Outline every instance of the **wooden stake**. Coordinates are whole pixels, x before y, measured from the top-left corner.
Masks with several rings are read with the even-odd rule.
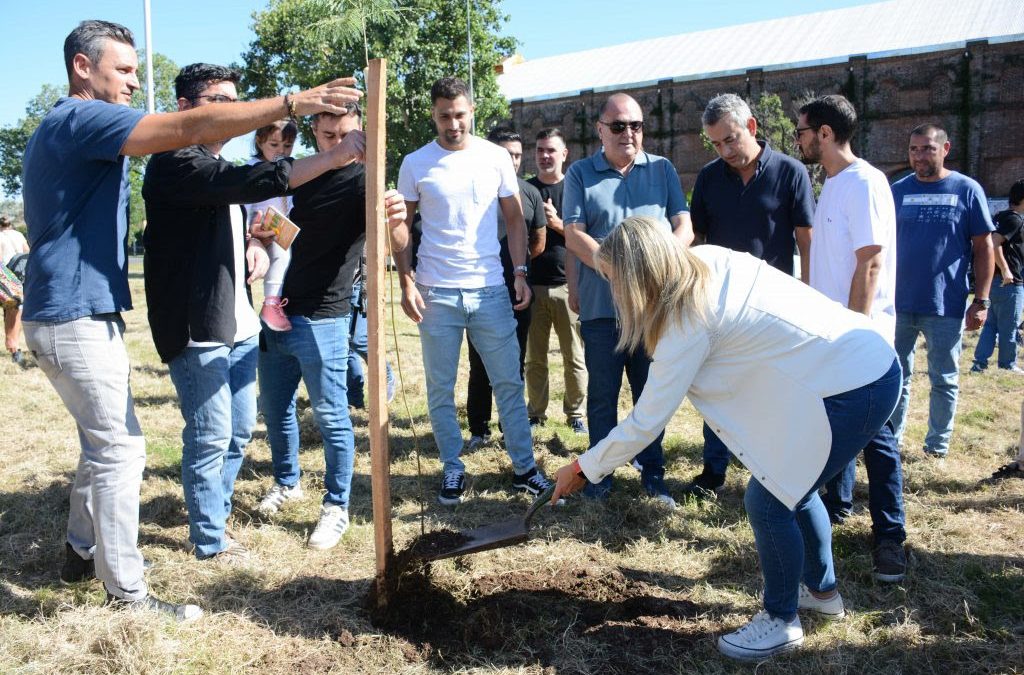
[[[383,204],[385,184],[386,59],[372,59],[365,72],[367,92],[365,112],[367,141],[365,154],[366,186],[367,307],[368,363],[369,440],[371,456],[371,480],[376,559],[376,596],[378,609],[383,610],[388,602],[388,571],[393,559],[390,480],[389,421],[386,391],[384,302],[386,294],[385,277],[387,224]]]

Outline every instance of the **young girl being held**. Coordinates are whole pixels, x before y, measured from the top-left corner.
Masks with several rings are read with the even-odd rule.
[[[284,278],[290,261],[291,253],[272,240],[266,247],[270,262],[269,268],[264,278],[264,301],[259,317],[267,327],[276,331],[291,331],[291,323],[282,309],[287,303],[287,299],[281,297]],[[281,120],[257,129],[255,136],[255,154],[248,164],[255,164],[262,161],[273,161],[281,157],[290,157],[297,135],[297,126],[289,120]],[[273,207],[284,215],[288,215],[292,206],[291,196],[279,196],[257,203],[245,205],[249,222],[252,228],[258,227],[268,207]]]

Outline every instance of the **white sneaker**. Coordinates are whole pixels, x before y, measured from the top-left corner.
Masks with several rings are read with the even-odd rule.
[[[732,658],[742,660],[762,660],[775,654],[795,649],[803,642],[803,631],[798,617],[791,622],[786,622],[780,619],[774,619],[765,611],[761,611],[753,617],[749,623],[735,632],[721,636],[718,641],[718,648],[721,653]]]
[[[304,495],[300,484],[298,482],[293,486],[285,486],[275,483],[261,501],[257,507],[257,511],[267,517],[271,516],[277,512],[286,501],[301,499]]]
[[[800,583],[799,592],[798,608],[814,611],[824,618],[832,620],[844,618],[845,614],[845,608],[841,596],[837,591],[831,598],[825,599],[816,598],[804,583]]]
[[[331,548],[335,546],[349,527],[349,516],[346,508],[338,505],[330,504],[322,504],[318,523],[308,542],[308,547],[313,549],[322,550]]]

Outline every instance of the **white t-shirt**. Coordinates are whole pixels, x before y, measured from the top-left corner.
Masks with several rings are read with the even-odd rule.
[[[25,237],[18,231],[13,229],[0,230],[0,263],[7,264],[13,256],[22,253],[26,250],[27,244]]]
[[[236,331],[234,338],[236,344],[257,335],[261,329],[260,321],[249,302],[245,287],[246,278],[245,261],[245,256],[240,254],[245,248],[242,207],[238,205],[231,205],[230,210],[232,237],[232,249],[235,253],[234,260],[234,288]],[[220,342],[197,342],[190,340],[187,347],[202,347],[221,346]]]
[[[504,284],[497,230],[499,199],[518,194],[519,188],[511,158],[506,150],[483,139],[470,136],[467,148],[457,151],[446,150],[435,140],[405,157],[400,168],[398,189],[407,201],[417,202],[422,219],[422,236],[417,257],[416,281],[428,286],[470,289]]]
[[[848,306],[851,284],[856,267],[855,251],[863,247],[875,245],[882,247],[883,257],[871,310],[872,321],[878,331],[892,344],[894,340],[895,326],[896,213],[891,190],[884,174],[862,159],[857,159],[834,177],[827,178],[823,186],[814,216],[810,260],[810,285],[831,299]]]

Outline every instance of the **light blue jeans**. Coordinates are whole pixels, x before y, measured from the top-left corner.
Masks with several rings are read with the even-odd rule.
[[[94,560],[96,573],[108,592],[119,598],[133,600],[144,598],[149,592],[143,577],[143,557],[137,546],[140,490],[145,462],[145,440],[135,413],[129,382],[130,366],[123,339],[125,327],[119,314],[103,314],[58,323],[24,322],[26,343],[77,425],[81,451],[71,495],[66,539],[80,557]]]
[[[348,507],[354,461],[354,435],[348,409],[346,382],[349,314],[337,317],[314,320],[301,316],[291,316],[292,331],[283,332],[264,330],[265,351],[260,351],[258,371],[260,388],[260,403],[271,449],[275,481],[282,486],[293,486],[299,482],[299,430],[296,412],[296,397],[300,379],[305,383],[314,417],[320,430],[324,449],[326,471],[324,477],[326,492],[323,502]]]
[[[531,435],[525,401],[523,380],[520,374],[519,346],[516,335],[516,324],[507,288],[504,284],[476,289],[461,289],[432,287],[416,284],[425,304],[419,328],[426,379],[429,414],[435,439],[445,471],[464,471],[464,465],[459,456],[464,444],[458,421],[454,395],[463,336],[466,332],[482,358],[497,405],[505,443],[515,474],[525,474],[535,466]]]
[[[998,368],[1010,369],[1016,365],[1017,349],[1017,327],[1024,309],[1024,285],[1015,285],[1001,286],[1001,278],[997,275],[992,284],[990,295],[991,304],[985,324],[981,330],[973,357],[975,364],[985,369],[995,349],[998,335]]]
[[[189,538],[199,559],[207,558],[227,548],[225,529],[230,512],[235,480],[244,458],[244,451],[256,422],[256,372],[259,336],[254,336],[233,346],[187,347],[168,363],[171,378],[179,398],[181,413],[185,423],[182,433],[182,482],[189,519]]]
[[[923,334],[926,341],[929,379],[931,384],[928,428],[923,447],[931,453],[943,455],[947,453],[952,432],[958,394],[959,360],[962,349],[963,318],[910,313],[897,313],[895,333],[895,347],[903,373],[901,394],[892,418],[897,441],[902,442],[910,393],[910,386],[914,365],[914,352],[918,335]]]

